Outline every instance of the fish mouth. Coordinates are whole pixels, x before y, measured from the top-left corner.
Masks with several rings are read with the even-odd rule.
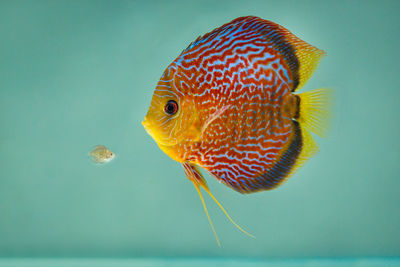
[[[157,140],[155,135],[154,131],[151,130],[151,124],[146,118],[146,116],[142,122],[142,124],[144,128],[147,133],[148,134],[155,140]]]
[[[171,142],[171,139],[166,140],[161,138],[160,137],[156,129],[153,128],[151,122],[145,117],[143,121],[142,120],[142,124],[146,132],[153,138],[156,143],[160,146],[166,147],[176,145],[177,143],[176,139],[175,142]]]
[[[146,121],[146,116],[143,121],[141,123],[143,126],[146,132],[150,134],[149,129],[149,124],[147,120]]]

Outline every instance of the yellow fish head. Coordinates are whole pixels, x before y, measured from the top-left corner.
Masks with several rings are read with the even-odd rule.
[[[150,106],[142,124],[147,132],[156,142],[163,151],[172,158],[178,161],[182,161],[176,153],[175,147],[182,142],[191,142],[198,141],[201,134],[201,128],[199,124],[199,117],[195,107],[194,101],[189,92],[185,92],[174,87],[174,82],[167,83],[161,79],[154,92]]]

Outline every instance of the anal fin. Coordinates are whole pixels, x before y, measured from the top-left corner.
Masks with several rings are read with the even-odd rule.
[[[318,146],[310,132],[305,128],[301,128],[301,133],[302,147],[300,152],[298,156],[289,173],[287,174],[286,179],[290,177],[292,175],[301,167],[312,157],[319,151]]]
[[[247,185],[246,191],[242,191],[242,193],[251,193],[264,190],[270,190],[275,188],[279,186],[284,183],[289,176],[300,166],[299,161],[301,157],[305,150],[304,142],[303,129],[301,129],[299,123],[295,121],[291,121],[293,128],[293,135],[291,139],[289,144],[285,147],[282,153],[273,166],[263,173],[256,177],[248,178],[249,182],[245,184]]]

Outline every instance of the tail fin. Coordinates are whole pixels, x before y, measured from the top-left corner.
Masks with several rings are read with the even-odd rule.
[[[306,161],[318,152],[318,146],[309,130],[310,131],[322,137],[326,135],[329,127],[331,114],[330,114],[332,94],[333,95],[332,89],[321,88],[305,92],[298,95],[300,99],[299,106],[299,114],[296,120],[300,123],[301,129],[301,133],[303,142],[302,149],[295,164],[289,174],[289,176],[296,172],[300,167],[304,165]]]
[[[331,102],[333,94],[333,90],[326,88],[321,88],[302,93],[298,95],[300,98],[300,102],[299,123],[304,126],[312,132],[322,137],[325,136],[329,128],[331,116]]]

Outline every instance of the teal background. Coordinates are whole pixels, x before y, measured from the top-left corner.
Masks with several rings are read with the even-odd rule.
[[[17,1],[1,0],[0,7],[0,257],[251,257],[264,258],[347,257],[400,257],[400,187],[399,102],[400,98],[399,61],[400,1],[88,1]],[[250,238],[236,229],[207,196],[206,201],[223,248],[217,246],[194,187],[186,178],[182,168],[162,152],[140,124],[147,110],[153,90],[163,70],[194,38],[242,15],[255,15],[281,24],[304,40],[326,51],[327,55],[304,89],[331,87],[336,91],[333,128],[327,139],[319,139],[320,153],[311,160],[283,186],[276,190],[248,195],[241,195],[206,176],[211,189],[236,221],[257,238]],[[116,159],[107,165],[93,165],[87,154],[93,146],[98,144],[106,145],[117,154]]]

